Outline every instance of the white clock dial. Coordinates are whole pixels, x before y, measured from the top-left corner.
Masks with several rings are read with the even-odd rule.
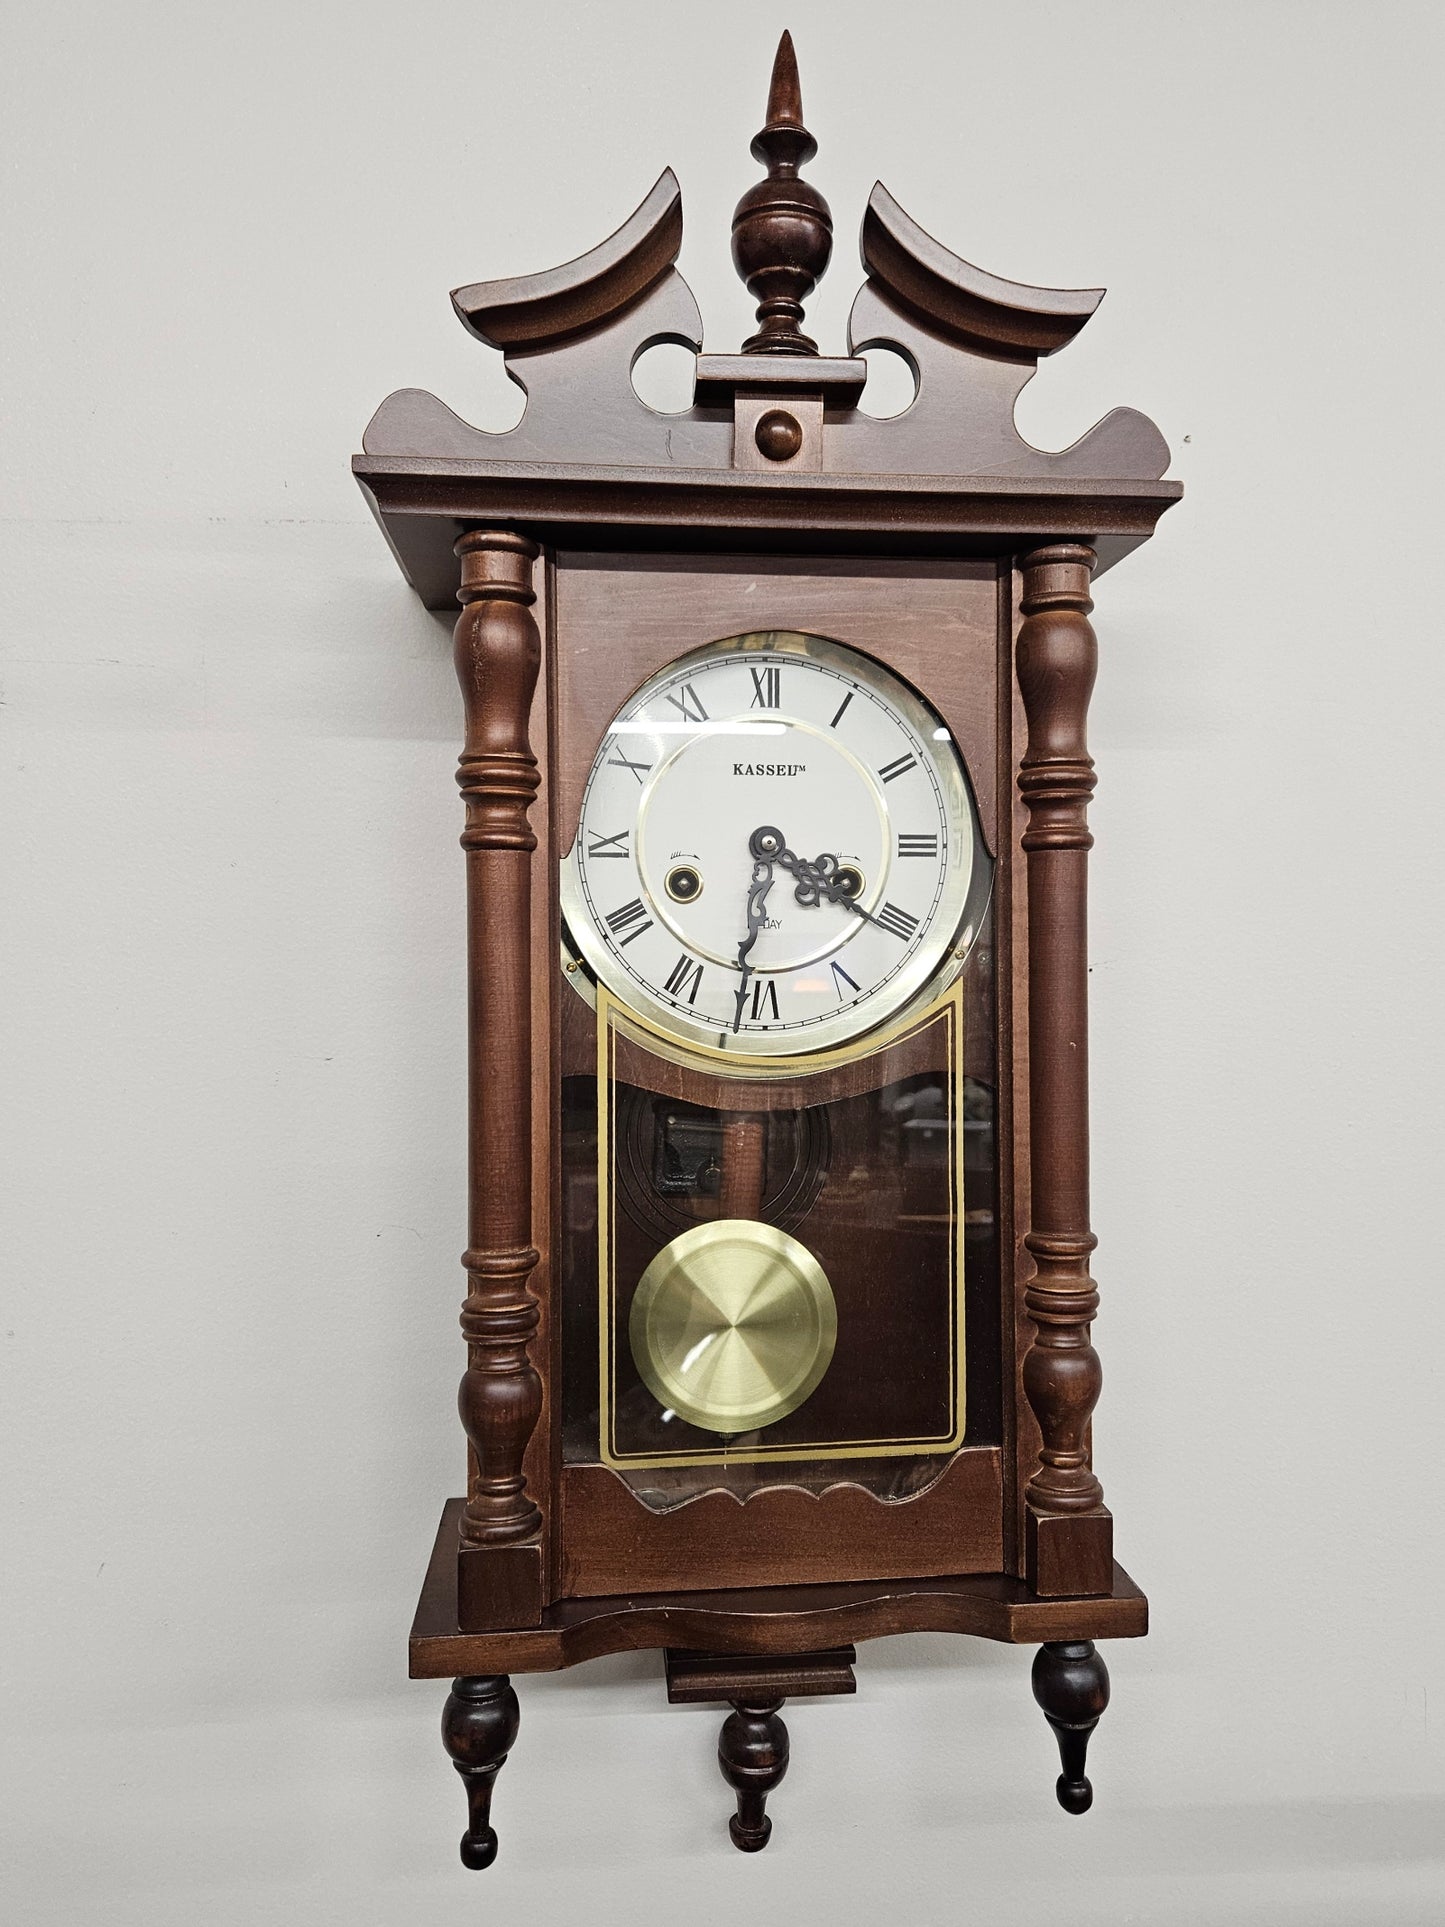
[[[870,659],[821,638],[772,632],[717,642],[680,659],[646,683],[611,722],[587,780],[576,840],[563,868],[563,903],[570,936],[590,968],[614,995],[685,1042],[743,1054],[788,1055],[830,1047],[871,1029],[902,1009],[972,935],[988,880],[963,767],[947,731],[912,691]]]

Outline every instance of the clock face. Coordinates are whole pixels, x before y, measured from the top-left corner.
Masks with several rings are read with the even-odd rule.
[[[971,943],[988,883],[965,771],[947,730],[911,690],[872,660],[823,638],[769,631],[716,643],[682,657],[645,683],[609,725],[585,787],[575,843],[563,866],[562,897],[570,937],[593,972],[618,999],[685,1044],[745,1055],[792,1055],[845,1044],[895,1015]]]

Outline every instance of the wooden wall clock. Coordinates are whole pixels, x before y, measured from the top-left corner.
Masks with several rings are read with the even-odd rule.
[[[1091,1416],[1099,1391],[1088,1203],[1085,927],[1092,579],[1145,539],[1180,492],[1154,425],[1120,409],[1059,455],[1021,440],[1012,405],[1040,358],[1067,345],[1102,297],[996,280],[931,240],[880,184],[867,202],[847,356],[824,356],[803,331],[803,302],[830,259],[831,213],[798,169],[815,155],[785,34],[754,153],[767,172],[739,201],[731,241],[759,323],[739,354],[703,354],[700,313],[677,267],[681,193],[669,171],[611,240],[554,272],[460,288],[451,298],[467,329],[502,352],[528,403],[516,429],[486,434],[419,390],[393,394],[372,419],[354,470],[405,573],[430,608],[457,600],[469,970],[470,1210],[460,1411],[469,1446],[467,1493],[445,1507],[410,1642],[412,1675],[453,1678],[442,1734],[470,1798],[463,1861],[490,1864],[492,1785],[519,1732],[511,1675],[564,1668],[618,1649],[661,1649],[670,1699],[728,1703],[719,1760],[738,1797],[730,1836],[745,1851],[767,1843],[766,1799],[787,1768],[786,1697],[852,1691],[856,1641],[916,1629],[1035,1644],[1033,1692],[1060,1741],[1060,1803],[1086,1809],[1085,1747],[1109,1694],[1095,1640],[1145,1632],[1146,1599],[1113,1559],[1112,1522],[1091,1464]],[[654,342],[682,343],[697,356],[694,405],[664,416],[637,398],[631,370]],[[902,355],[917,384],[911,407],[882,420],[859,409],[871,347]]]

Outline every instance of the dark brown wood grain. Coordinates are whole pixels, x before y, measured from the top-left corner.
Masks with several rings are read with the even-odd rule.
[[[690,1704],[732,1700],[749,1694],[783,1698],[855,1694],[856,1649],[849,1645],[819,1652],[743,1656],[669,1649],[664,1654],[668,1703]]]
[[[411,1677],[448,1677],[461,1673],[553,1671],[613,1652],[682,1647],[713,1652],[792,1654],[907,1632],[950,1632],[1015,1644],[1142,1636],[1148,1628],[1148,1601],[1117,1564],[1108,1594],[1070,1599],[1042,1599],[1025,1582],[998,1573],[762,1589],[746,1588],[565,1600],[546,1608],[540,1627],[481,1633],[461,1630],[457,1620],[455,1548],[461,1499],[446,1505],[413,1625],[409,1649]]]
[[[1022,1297],[1033,1263],[1022,1243],[1028,1222],[1030,1166],[1028,1073],[1028,912],[1021,842],[1027,816],[1015,779],[1027,727],[1015,671],[1015,645],[1018,622],[1018,570],[1000,571],[997,608],[997,669],[998,785],[1002,853],[996,878],[993,916],[997,939],[996,1001],[998,1033],[998,1232],[1001,1346],[1000,1392],[1005,1475],[1004,1570],[1014,1577],[1023,1574],[1024,1486],[1037,1460],[1037,1426],[1022,1390],[1022,1366],[1031,1330]]]
[[[1089,1740],[1109,1702],[1110,1686],[1107,1666],[1090,1640],[1045,1643],[1036,1655],[1032,1670],[1032,1691],[1058,1742],[1062,1771],[1056,1782],[1056,1798],[1066,1812],[1082,1815],[1092,1805],[1093,1789],[1085,1770]]]
[[[527,1349],[538,1327],[538,1305],[528,1286],[540,1255],[532,1240],[531,868],[536,841],[527,814],[540,780],[527,729],[540,661],[540,638],[531,611],[534,544],[512,533],[480,530],[461,540],[463,610],[455,630],[455,661],[464,704],[467,733],[457,775],[466,809],[469,1021],[469,1188],[468,1293],[460,1319],[469,1354],[458,1405],[472,1451],[472,1475],[461,1527],[463,1612],[471,1626],[516,1622],[520,1610],[535,1622],[543,1606],[542,1513],[527,1489],[522,1458],[541,1409],[541,1380]],[[495,1549],[504,1554],[505,1584],[491,1597],[483,1553]]]
[[[732,1700],[733,1710],[724,1722],[718,1741],[719,1770],[736,1795],[736,1811],[729,1819],[729,1834],[734,1846],[744,1852],[761,1851],[771,1838],[772,1821],[765,1810],[767,1798],[783,1781],[790,1759],[790,1736],[781,1715],[782,1700],[765,1689],[745,1691]]]
[[[766,392],[780,399],[785,406],[790,395],[804,393],[820,397],[831,415],[854,408],[860,399],[869,374],[867,362],[859,357],[837,358],[808,354],[790,355],[770,353],[765,361],[749,355],[701,354],[696,359],[695,392],[698,401],[729,404],[743,394]]]
[[[986,273],[943,247],[913,221],[881,182],[874,185],[863,218],[859,249],[865,270],[879,287],[950,337],[989,353],[1031,361],[1064,347],[1088,321],[1104,297],[1104,289],[1066,290],[1017,284]]]
[[[725,1701],[733,1706],[719,1736],[718,1759],[724,1778],[736,1794],[736,1811],[729,1819],[729,1836],[739,1851],[756,1852],[768,1843],[772,1823],[765,1810],[767,1797],[781,1782],[787,1770],[791,1738],[780,1714],[786,1698],[855,1693],[855,1649],[850,1645],[827,1651],[782,1655],[734,1655],[667,1650],[664,1658],[669,1703],[690,1704]]]
[[[1014,406],[1039,357],[1060,349],[1091,316],[1101,293],[1016,284],[982,272],[927,234],[879,184],[870,197],[861,239],[865,278],[848,321],[848,354],[821,356],[801,328],[803,300],[829,261],[832,221],[822,195],[798,173],[817,146],[804,124],[792,42],[784,34],[775,65],[766,123],[753,148],[769,174],[742,197],[734,218],[735,261],[759,301],[760,326],[741,356],[700,356],[693,407],[668,415],[645,406],[630,383],[636,359],[657,341],[702,346],[702,315],[674,264],[682,236],[679,188],[669,171],[615,235],[575,262],[541,274],[459,288],[454,299],[464,325],[501,349],[529,401],[520,424],[497,435],[472,427],[433,395],[405,388],[385,400],[368,426],[354,472],[409,578],[432,607],[446,606],[456,582],[452,545],[467,525],[525,526],[559,546],[831,553],[1008,555],[1047,540],[1076,539],[1093,545],[1101,572],[1144,539],[1181,489],[1162,478],[1170,453],[1154,425],[1133,409],[1115,409],[1066,450],[1034,449],[1015,429]],[[919,386],[913,405],[884,421],[860,408],[863,353],[889,347],[914,368]],[[810,411],[796,455],[754,459],[758,409],[789,408],[790,396]],[[734,364],[777,365],[771,393]]]
[[[957,479],[923,472],[879,473],[876,456],[859,449],[857,472],[734,471],[584,462],[548,465],[529,458],[368,454],[354,458],[353,470],[409,581],[430,608],[449,608],[457,587],[454,541],[471,522],[517,523],[559,550],[862,556],[996,558],[1056,537],[1077,538],[1096,548],[1100,574],[1145,541],[1182,490],[1176,481],[1101,481],[1085,474],[988,476],[961,488]],[[406,429],[395,415],[409,406],[398,398],[389,428],[409,445],[423,438],[427,423]],[[911,421],[912,412],[873,427],[892,431]],[[723,424],[731,459],[731,420]],[[917,458],[899,450],[904,464]]]
[[[465,1786],[468,1804],[468,1824],[460,1842],[460,1858],[469,1870],[483,1870],[497,1858],[498,1838],[489,1820],[495,1780],[518,1736],[520,1717],[518,1701],[507,1676],[458,1676],[445,1704],[442,1721],[443,1744]]]
[[[826,200],[812,184],[801,179],[798,170],[816,155],[818,145],[803,123],[799,76],[791,34],[784,32],[778,45],[770,82],[765,125],[752,142],[751,152],[767,169],[766,178],[743,194],[732,217],[732,253],[737,271],[757,303],[758,331],[743,344],[744,354],[816,355],[817,343],[801,332],[805,300],[826,269],[832,252],[832,218]]]
[[[820,1495],[786,1483],[787,1466],[777,1467],[777,1483],[740,1499],[720,1488],[661,1513],[649,1511],[616,1474],[602,1465],[564,1465],[560,1487],[563,1545],[562,1592],[566,1597],[619,1592],[819,1583],[845,1575],[851,1580],[1000,1570],[1002,1469],[998,1448],[985,1446],[961,1449],[934,1484],[907,1500],[883,1500],[848,1478],[860,1469],[838,1460],[836,1486]]]
[[[634,214],[609,238],[584,255],[560,267],[524,277],[483,282],[457,288],[451,296],[454,309],[468,331],[487,344],[501,349],[539,348],[601,325],[636,301],[671,269],[681,247],[683,228],[681,189],[672,170],[667,168]]]
[[[1089,1225],[1087,974],[1087,805],[1096,780],[1084,729],[1098,658],[1090,622],[1092,551],[1080,545],[1060,544],[1030,552],[1022,561],[1022,614],[1017,650],[1018,679],[1029,731],[1017,785],[1030,818],[1022,838],[1028,886],[1031,1197],[1026,1246],[1036,1265],[1024,1302],[1036,1333],[1023,1363],[1023,1386],[1041,1433],[1040,1456],[1026,1489],[1027,1574],[1036,1591],[1049,1596],[1106,1591],[1112,1569],[1112,1523],[1090,1463],[1089,1419],[1099,1394],[1102,1373],[1089,1334],[1099,1299],[1088,1266],[1096,1241]]]
[[[534,610],[543,644],[529,734],[542,781],[529,817],[538,839],[532,895],[531,956],[532,1027],[531,1048],[532,1132],[532,1240],[540,1255],[529,1287],[538,1302],[539,1329],[529,1351],[542,1381],[542,1407],[523,1459],[524,1476],[543,1514],[543,1595],[554,1597],[559,1564],[559,1509],[554,1501],[561,1462],[561,1439],[555,1404],[561,1380],[562,1329],[559,1266],[561,1212],[559,1091],[562,1000],[571,997],[552,961],[560,955],[561,909],[554,883],[558,861],[555,830],[556,704],[557,652],[554,620],[555,571],[546,557],[533,568]]]

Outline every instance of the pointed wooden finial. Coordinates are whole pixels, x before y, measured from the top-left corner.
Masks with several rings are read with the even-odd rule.
[[[766,131],[785,127],[803,129],[801,94],[795,51],[790,32],[784,30],[779,43],[772,71],[766,115]],[[768,156],[765,150],[755,156],[766,162]]]
[[[812,184],[799,179],[799,168],[816,154],[818,145],[803,123],[800,84],[791,34],[783,32],[772,69],[765,125],[751,143],[751,152],[767,169],[767,177],[742,196],[733,215],[732,248],[736,270],[758,303],[759,331],[744,344],[744,353],[817,354],[816,344],[801,332],[804,301],[827,267],[832,247],[832,221],[827,202]]]

